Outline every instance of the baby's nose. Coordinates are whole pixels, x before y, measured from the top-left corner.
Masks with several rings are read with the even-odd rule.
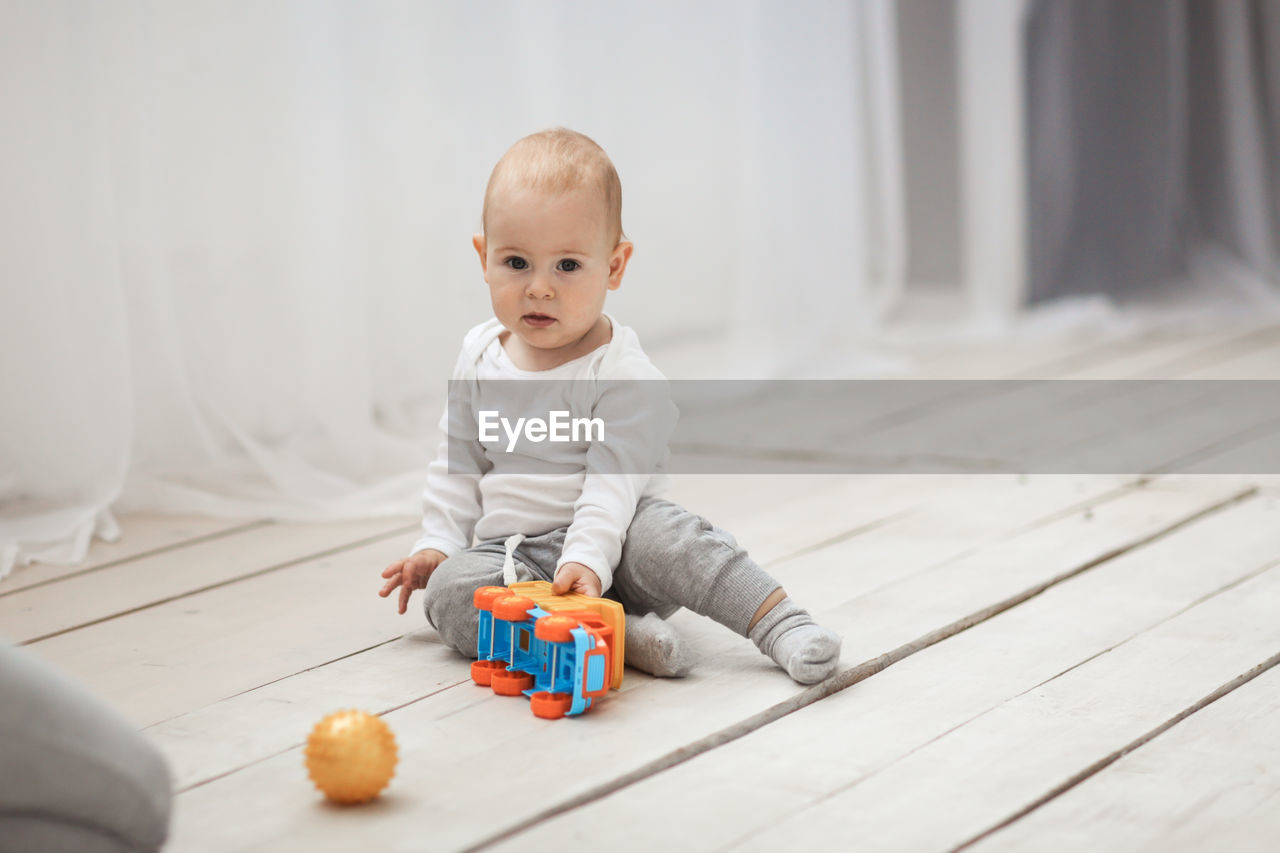
[[[554,292],[549,282],[542,276],[534,276],[530,281],[526,291],[528,297],[533,298],[550,298]]]

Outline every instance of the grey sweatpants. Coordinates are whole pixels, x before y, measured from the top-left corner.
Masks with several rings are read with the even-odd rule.
[[[780,584],[751,559],[730,534],[669,500],[643,497],[629,527],[611,589],[605,595],[621,602],[628,614],[642,615],[653,611],[664,618],[683,607],[709,617],[745,637],[756,610]],[[504,540],[484,541],[443,561],[432,574],[425,592],[424,608],[427,619],[446,643],[469,657],[476,657],[477,614],[473,604],[473,591],[484,585],[503,585]],[[568,528],[562,528],[524,539],[513,552],[518,580],[552,580]]]

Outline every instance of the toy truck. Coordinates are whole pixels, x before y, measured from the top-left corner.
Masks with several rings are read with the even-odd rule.
[[[470,668],[474,683],[490,686],[498,695],[527,695],[534,715],[549,719],[583,713],[612,688],[621,686],[624,662],[625,616],[620,602],[578,594],[554,595],[550,582],[533,581],[501,586],[481,587],[472,598],[478,611],[477,659]]]

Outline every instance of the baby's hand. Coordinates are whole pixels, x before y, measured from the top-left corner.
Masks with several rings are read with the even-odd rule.
[[[602,593],[602,585],[600,579],[590,568],[583,564],[575,562],[564,563],[558,570],[553,581],[553,593],[559,595],[571,592],[575,592],[594,597],[600,597]]]
[[[400,587],[399,606],[399,614],[405,614],[410,596],[414,590],[425,588],[430,576],[437,566],[446,559],[446,555],[434,549],[425,549],[407,558],[394,562],[381,573],[382,577],[389,579],[379,593],[380,597],[387,597],[396,587]]]

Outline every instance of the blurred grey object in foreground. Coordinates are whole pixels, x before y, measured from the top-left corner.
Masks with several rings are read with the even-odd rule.
[[[26,651],[0,641],[0,848],[11,853],[97,853],[158,850],[167,837],[172,798],[169,769],[159,751],[113,710]]]

